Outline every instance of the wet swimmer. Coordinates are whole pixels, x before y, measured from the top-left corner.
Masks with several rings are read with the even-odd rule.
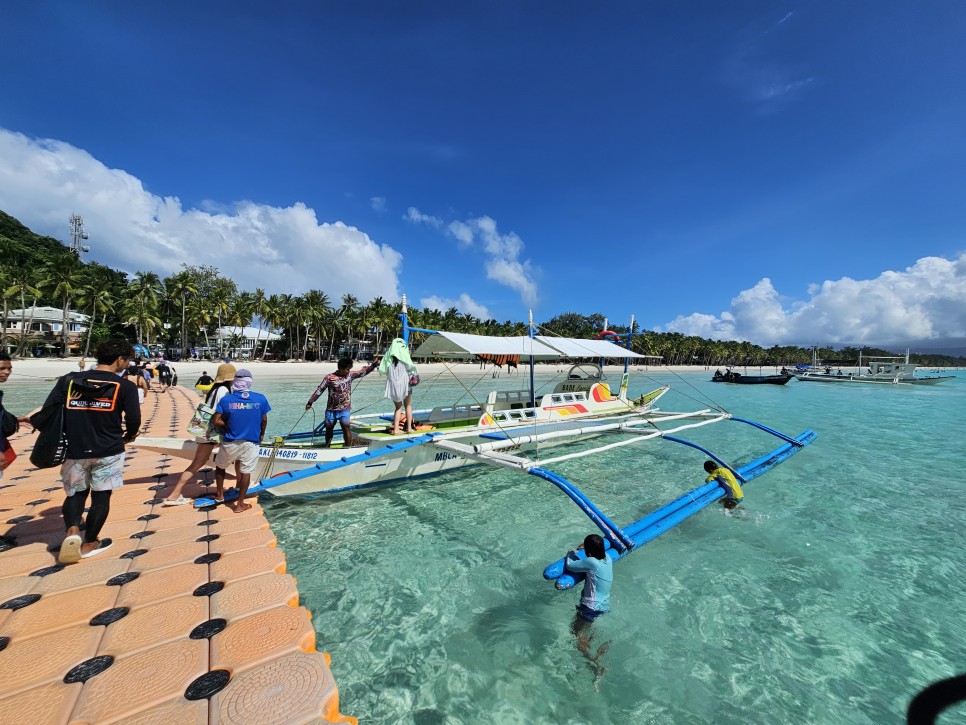
[[[613,562],[606,552],[603,538],[599,535],[593,534],[586,537],[582,547],[586,556],[582,560],[573,549],[568,552],[565,562],[565,571],[584,574],[585,578],[580,602],[576,607],[576,612],[572,625],[572,630],[577,640],[577,648],[589,661],[595,676],[594,683],[596,688],[606,669],[599,663],[601,658],[606,652],[610,642],[603,643],[592,656],[590,649],[592,637],[590,629],[592,623],[610,610],[609,600],[613,576]]]
[[[725,509],[735,509],[743,499],[743,492],[734,474],[730,469],[711,460],[704,462],[704,470],[709,474],[705,481],[709,482],[716,480],[726,489],[726,495],[722,502]]]

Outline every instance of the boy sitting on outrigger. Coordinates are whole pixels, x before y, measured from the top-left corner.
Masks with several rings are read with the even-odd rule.
[[[352,381],[365,376],[375,370],[382,357],[377,355],[365,369],[351,372],[352,362],[350,358],[339,359],[337,371],[325,376],[306,404],[305,409],[308,411],[325,390],[329,390],[325,415],[325,447],[330,447],[336,421],[339,421],[343,433],[344,447],[352,447],[352,437],[349,425],[351,409],[351,399]]]

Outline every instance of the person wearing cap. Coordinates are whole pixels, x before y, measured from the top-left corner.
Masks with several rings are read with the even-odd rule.
[[[236,373],[232,383],[232,390],[220,400],[215,409],[214,423],[225,431],[222,443],[215,459],[216,473],[216,488],[215,501],[224,501],[224,479],[227,466],[237,461],[241,464],[238,469],[238,498],[233,507],[236,514],[252,508],[244,500],[252,474],[257,468],[259,445],[265,433],[269,413],[271,408],[265,396],[252,390],[253,379],[251,372],[246,369],[240,369]]]
[[[196,436],[195,440],[197,445],[194,457],[186,469],[181,474],[173,490],[164,502],[164,506],[172,506],[189,504],[192,500],[182,495],[183,488],[191,479],[209,460],[218,441],[212,438]],[[229,364],[221,364],[218,368],[212,385],[205,397],[205,404],[214,410],[221,399],[231,391],[232,383],[236,373],[236,368]]]

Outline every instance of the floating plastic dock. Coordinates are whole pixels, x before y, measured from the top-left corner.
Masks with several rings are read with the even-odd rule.
[[[338,694],[326,654],[316,652],[310,612],[299,605],[299,591],[259,505],[239,515],[222,506],[204,510],[161,506],[185,462],[130,447],[125,465],[125,486],[113,493],[110,516],[100,536],[113,539],[113,548],[96,557],[67,566],[57,565],[56,554],[64,535],[61,508],[64,496],[57,469],[36,470],[28,461],[35,435],[22,432],[10,439],[19,456],[0,482],[0,721],[4,725],[62,723],[193,723],[204,724],[357,723],[353,717],[340,714]],[[150,393],[142,409],[145,435],[181,436],[198,400],[194,392],[174,387],[166,394]],[[191,483],[184,495],[204,495],[205,485]]]

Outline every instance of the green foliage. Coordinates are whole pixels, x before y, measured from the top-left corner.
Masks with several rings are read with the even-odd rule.
[[[283,341],[274,344],[275,351],[293,357],[330,357],[345,340],[373,335],[378,350],[401,333],[400,303],[389,303],[379,296],[365,305],[349,293],[334,301],[325,291],[311,290],[302,295],[239,291],[234,281],[222,276],[216,267],[182,264],[182,271],[162,280],[155,272],[139,271],[130,281],[126,274],[97,263],[84,264],[58,240],[37,235],[14,218],[0,211],[0,288],[10,305],[48,304],[66,310],[70,307],[93,317],[88,345],[118,334],[138,342],[151,343],[161,340],[177,347],[208,346],[217,328],[250,326],[256,318],[282,333]],[[766,349],[745,341],[717,341],[677,333],[640,330],[636,324],[631,349],[642,354],[661,356],[663,364],[693,364],[713,366],[763,366],[811,362],[811,349],[795,346],[776,346]],[[526,322],[482,320],[453,308],[445,310],[409,308],[410,326],[496,336],[527,334]],[[606,318],[599,313],[566,312],[538,325],[542,334],[589,339],[604,329]],[[852,365],[860,356],[897,354],[886,350],[848,348],[838,351],[820,349],[817,356],[830,364]],[[966,359],[937,355],[913,355],[910,359],[920,366],[966,366]],[[270,347],[266,339],[256,346],[255,356],[264,355]],[[606,326],[619,334],[627,334],[628,326],[610,323]],[[414,332],[413,341],[418,344],[423,336]]]

